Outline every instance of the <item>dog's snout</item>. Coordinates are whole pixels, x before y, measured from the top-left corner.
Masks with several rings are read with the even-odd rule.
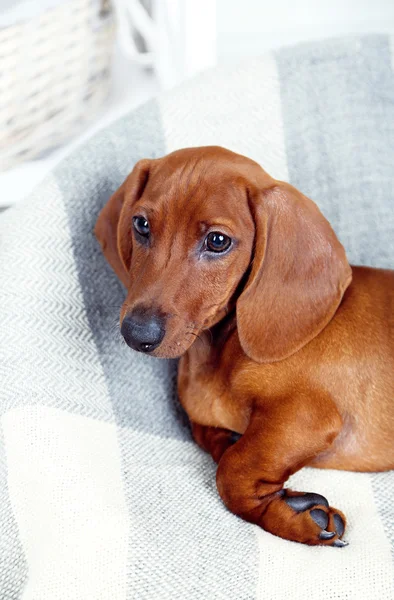
[[[149,313],[138,311],[133,311],[122,320],[121,332],[127,344],[135,350],[142,352],[150,352],[157,348],[164,338],[165,332],[164,318],[156,314]]]

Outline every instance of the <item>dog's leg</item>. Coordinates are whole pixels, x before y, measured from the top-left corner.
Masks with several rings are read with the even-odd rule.
[[[226,429],[200,425],[195,423],[191,423],[192,427],[192,435],[197,444],[204,450],[210,454],[216,463],[218,463],[224,452],[238,440],[241,436],[236,433]]]
[[[291,399],[278,399],[253,411],[247,430],[240,440],[224,452],[219,462],[217,474],[217,487],[222,500],[232,512],[282,538],[312,545],[322,545],[343,546],[342,537],[345,527],[345,516],[339,511],[331,507],[325,497],[314,493],[297,492],[282,488],[288,477],[310,461],[313,457],[329,448],[341,428],[342,420],[329,399],[296,397]]]

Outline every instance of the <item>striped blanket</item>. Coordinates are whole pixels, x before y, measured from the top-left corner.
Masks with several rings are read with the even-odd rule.
[[[274,177],[287,180],[314,199],[333,225],[352,262],[392,268],[394,248],[394,39],[383,35],[340,39],[282,50],[231,68],[210,71],[136,110],[89,141],[61,164],[26,201],[4,213],[0,220],[0,600],[217,600],[394,599],[394,473],[366,474],[305,469],[291,478],[294,489],[321,492],[348,515],[347,549],[313,548],[279,539],[227,512],[215,489],[215,464],[191,440],[189,426],[175,395],[176,363],[138,355],[121,343],[116,324],[124,291],[105,261],[92,232],[99,210],[140,157],[158,157],[176,148],[217,143],[256,159]]]

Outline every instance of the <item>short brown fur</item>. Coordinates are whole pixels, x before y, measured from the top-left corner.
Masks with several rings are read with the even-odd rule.
[[[315,204],[290,185],[271,178],[257,163],[219,147],[181,149],[159,160],[141,160],[101,212],[95,230],[108,261],[129,292],[121,311],[121,320],[137,306],[153,306],[167,316],[166,336],[153,355],[160,357],[180,357],[178,384],[180,401],[190,417],[194,439],[218,462],[217,485],[221,498],[232,512],[283,538],[309,544],[337,545],[342,535],[334,518],[345,519],[341,512],[318,501],[305,510],[295,510],[291,499],[302,494],[282,487],[290,475],[304,466],[361,471],[378,471],[394,469],[394,271],[349,266],[344,250],[332,229]],[[231,251],[222,257],[207,258],[201,250],[201,242],[209,231],[220,230],[235,240]],[[151,224],[151,240],[148,248],[138,244],[132,233],[132,217],[142,213]],[[326,513],[326,538],[321,536],[322,529],[311,516],[315,508]],[[243,435],[235,444],[232,431]]]

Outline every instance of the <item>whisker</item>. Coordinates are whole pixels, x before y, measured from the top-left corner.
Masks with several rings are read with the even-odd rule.
[[[194,332],[187,332],[188,335],[192,335],[197,338],[201,340],[202,342],[202,338],[199,336],[201,335],[199,335]]]
[[[108,332],[112,340],[113,339],[116,343],[120,343],[119,342],[123,345],[127,345],[121,333],[119,323],[119,319],[115,318],[110,325],[108,329]]]
[[[119,328],[120,324],[118,319],[117,319],[113,321],[110,326],[110,330],[113,332],[115,331],[119,331],[120,327]]]
[[[192,335],[200,340],[204,347],[206,340],[208,343],[208,347],[210,347],[210,345],[208,341],[203,338],[198,334],[194,333],[196,332],[189,332],[191,331],[187,332],[188,335]]]

